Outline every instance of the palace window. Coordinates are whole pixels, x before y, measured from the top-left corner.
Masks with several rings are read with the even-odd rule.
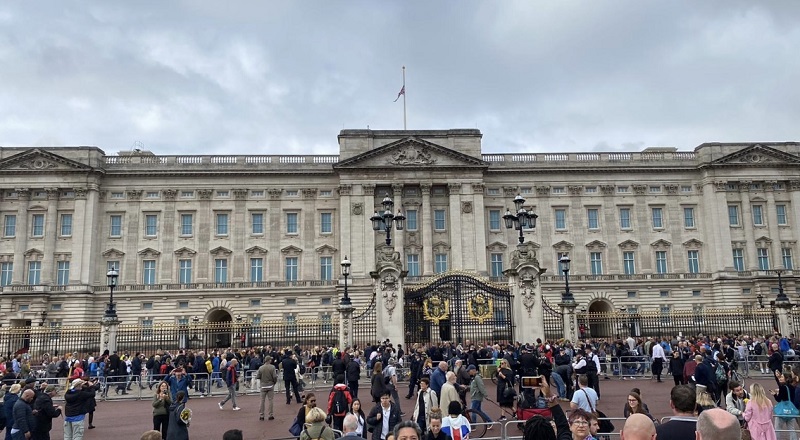
[[[776,210],[776,214],[777,224],[783,226],[788,225],[788,222],[786,210],[786,205],[780,204],[779,204],[775,206]]]
[[[60,236],[65,237],[72,236],[73,224],[73,218],[72,214],[62,214],[61,217],[60,232]]]
[[[783,265],[786,270],[793,270],[793,261],[791,248],[785,247],[781,249],[782,261]]]
[[[699,250],[688,250],[687,254],[688,266],[688,273],[700,273],[699,262]]]
[[[294,212],[289,212],[291,213],[286,213],[286,224],[287,228],[286,230],[288,234],[298,234],[298,213]]]
[[[733,264],[735,271],[741,272],[745,270],[744,258],[744,254],[743,249],[737,248],[732,249]]]
[[[263,281],[263,258],[250,258],[250,282],[259,282]]]
[[[420,276],[419,254],[407,254],[407,261],[406,268],[408,272],[408,276],[412,276],[416,277]]]
[[[417,218],[418,211],[414,209],[415,210],[406,210],[406,229],[409,231],[416,231],[418,228],[418,216]]]
[[[220,236],[224,236],[228,235],[229,231],[229,215],[226,213],[216,213],[216,235]]]
[[[448,267],[447,254],[435,254],[435,265],[434,269],[435,273],[442,273],[447,271]]]
[[[193,214],[180,214],[181,224],[181,236],[191,236],[193,233]]]
[[[502,276],[503,270],[503,253],[491,253],[491,277],[498,277]]]
[[[446,214],[445,210],[434,210],[434,229],[438,231],[442,231],[446,229],[446,218],[445,214]]]
[[[631,229],[631,212],[630,208],[619,208],[620,228],[626,230]]]
[[[28,264],[28,277],[27,284],[32,285],[36,285],[40,284],[41,280],[41,261],[29,261]]]
[[[285,281],[298,281],[298,257],[285,257]]]
[[[659,229],[663,227],[663,208],[659,207],[651,207],[652,218],[652,222],[653,228]]]
[[[736,205],[729,205],[728,208],[729,226],[737,227],[740,225],[739,220],[739,213],[738,206]]]
[[[44,234],[44,214],[34,214],[32,217],[32,224],[31,235],[34,237],[42,237]]]
[[[192,283],[192,259],[180,259],[179,262],[179,284],[188,284]]]
[[[667,257],[667,251],[656,251],[655,254],[656,272],[659,274],[665,274],[668,272]]]
[[[694,208],[692,207],[685,207],[683,208],[684,216],[684,227],[687,228],[694,228],[695,226],[695,221]]]
[[[145,215],[145,236],[152,237],[157,236],[158,226],[158,216],[154,214]]]
[[[501,210],[489,210],[489,229],[492,231],[497,231],[501,229]]]
[[[228,259],[215,259],[215,268],[214,277],[216,283],[226,283],[228,279],[227,275],[228,273]]]
[[[333,279],[333,262],[331,256],[324,256],[320,258],[320,279],[329,281]]]
[[[57,261],[57,275],[56,279],[57,285],[64,286],[69,284],[70,270],[70,261]]]
[[[110,237],[122,237],[122,215],[110,215]]]
[[[256,235],[264,233],[264,213],[251,213],[251,220],[252,234],[256,234]]]
[[[328,234],[332,233],[332,213],[328,212],[320,213],[320,233],[324,234]]]
[[[770,270],[769,254],[767,248],[757,248],[757,257],[758,261],[759,269],[763,271]]]
[[[0,264],[0,286],[7,286],[11,285],[12,281],[13,273],[13,262],[4,262]]]
[[[156,260],[143,260],[143,284],[148,285],[152,285],[156,284]]]
[[[762,206],[760,205],[753,205],[751,206],[753,218],[753,224],[757,226],[760,226],[764,224],[763,217]]]
[[[597,208],[588,208],[587,211],[587,219],[588,229],[592,230],[593,229],[599,229],[599,212]]]
[[[590,270],[592,275],[602,275],[603,273],[602,256],[602,252],[590,252]]]
[[[624,274],[628,275],[632,275],[636,273],[635,268],[635,253],[632,251],[624,251],[623,254],[623,264]]]
[[[566,221],[566,209],[555,209],[555,230],[567,230]]]
[[[15,237],[16,233],[16,215],[5,215],[4,219],[4,223],[3,236],[6,237]]]

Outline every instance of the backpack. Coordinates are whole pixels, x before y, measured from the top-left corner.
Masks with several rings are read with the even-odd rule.
[[[331,412],[334,416],[341,417],[345,416],[349,408],[349,405],[347,395],[345,394],[345,390],[341,390],[336,390],[335,389],[331,407]]]
[[[309,440],[323,440],[322,434],[324,431],[326,427],[324,424],[320,430],[319,437],[313,438],[312,439],[306,428],[304,428],[304,431],[307,437],[309,437]]]
[[[168,364],[164,363],[159,367],[159,373],[162,374],[166,374],[167,372],[167,365]]]
[[[756,343],[754,346],[754,351],[756,355],[762,355],[763,353],[763,349],[761,344],[760,343]]]
[[[727,379],[727,377],[725,373],[725,370],[721,363],[718,362],[716,368],[715,373],[715,377],[718,384],[723,384]]]

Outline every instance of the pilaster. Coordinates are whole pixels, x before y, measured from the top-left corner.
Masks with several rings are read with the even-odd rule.
[[[484,195],[485,185],[482,183],[472,183],[472,229],[466,234],[470,240],[475,240],[470,243],[475,248],[467,251],[472,253],[474,257],[467,260],[474,265],[466,270],[472,270],[484,276],[489,273],[489,269],[487,259],[487,232],[486,218],[487,214],[484,203]]]
[[[18,206],[16,217],[15,245],[14,250],[15,258],[12,279],[12,284],[24,284],[27,282],[25,278],[26,265],[27,263],[24,256],[26,250],[29,232],[28,229],[28,209],[30,197],[30,190],[27,188],[17,188]]]
[[[46,188],[47,200],[47,212],[45,222],[45,228],[42,265],[41,278],[41,284],[46,285],[53,285],[55,276],[55,258],[54,256],[57,237],[60,235],[58,206],[59,192],[59,188]]]
[[[459,182],[448,182],[449,202],[449,215],[448,224],[449,222],[448,232],[451,249],[449,257],[450,263],[448,268],[454,270],[464,270],[463,256],[463,238],[461,199],[461,190],[462,184]]]

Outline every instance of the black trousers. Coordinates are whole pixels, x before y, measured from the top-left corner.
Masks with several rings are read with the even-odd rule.
[[[358,397],[358,381],[348,381],[348,386],[350,390],[352,398],[354,398],[354,399]]]
[[[169,421],[169,414],[162,415],[153,415],[153,430],[161,432],[162,438],[166,439],[168,429]]]
[[[298,383],[297,379],[292,379],[290,380],[284,380],[285,386],[287,403],[291,403],[291,395],[290,390],[293,391],[296,400],[299,404],[301,401],[300,395],[298,389]]]

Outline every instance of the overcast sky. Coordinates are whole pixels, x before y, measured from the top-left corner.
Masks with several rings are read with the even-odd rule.
[[[472,1],[170,1],[118,1],[72,2],[53,0],[0,3],[0,146],[94,145],[110,154],[133,148],[137,142],[157,154],[338,154],[337,135],[342,128],[403,129],[403,98],[396,102],[405,64],[409,129],[479,128],[483,133],[483,152],[534,152],[639,150],[647,146],[673,146],[687,151],[706,141],[800,141],[800,2],[796,1]]]

